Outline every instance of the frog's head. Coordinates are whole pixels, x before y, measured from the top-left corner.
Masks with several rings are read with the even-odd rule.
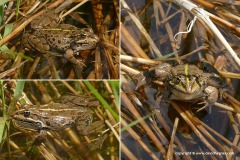
[[[196,66],[190,66],[187,64],[183,65],[179,65],[180,67],[174,70],[176,71],[173,72],[177,72],[172,75],[172,79],[168,82],[171,86],[173,88],[182,93],[186,93],[190,94],[194,93],[199,92],[202,90],[203,90],[204,82],[199,77],[202,73],[201,69],[200,71]]]
[[[35,117],[37,116],[33,114],[32,114],[30,110],[26,109],[20,109],[16,111],[12,114],[12,120],[13,124],[15,127],[16,128],[20,129],[20,130],[24,129],[31,130],[35,130],[33,131],[39,130],[43,127],[43,123]]]
[[[191,94],[196,92],[200,90],[201,88],[201,87],[197,81],[196,82],[197,77],[195,76],[177,75],[179,76],[177,76],[170,81],[169,84],[175,89],[183,93],[187,93]]]
[[[71,48],[75,51],[85,50],[94,48],[99,41],[99,40],[98,36],[94,34],[93,30],[90,28],[84,28],[84,30],[83,28],[77,36],[76,34],[77,39],[70,43]]]

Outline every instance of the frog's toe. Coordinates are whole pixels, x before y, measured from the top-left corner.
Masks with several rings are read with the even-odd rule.
[[[199,112],[205,109],[207,110],[208,107],[209,109],[209,113],[211,114],[212,107],[214,103],[213,101],[213,103],[211,102],[203,101],[205,102],[198,103],[199,104],[203,104],[204,103],[205,105],[197,110],[197,112]]]
[[[209,110],[209,114],[211,114],[213,103],[206,103],[204,107],[207,108],[208,106]]]

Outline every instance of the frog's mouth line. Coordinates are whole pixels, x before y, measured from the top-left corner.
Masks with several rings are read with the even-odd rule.
[[[99,42],[99,39],[96,35],[92,34],[94,35],[90,35],[83,39],[80,39],[75,42],[78,44],[84,44],[95,43]]]
[[[91,49],[95,47],[97,43],[98,42],[91,41],[93,42],[88,42],[84,41],[80,42],[79,41],[77,42],[72,42],[70,45],[72,49],[77,51],[82,50]]]
[[[82,50],[94,48],[99,41],[98,35],[97,37],[95,34],[91,34],[83,38],[78,38],[80,39],[75,40],[70,43],[70,47],[75,50]]]
[[[85,42],[87,43],[82,42],[84,43],[79,43],[81,47],[82,46],[86,46],[94,44],[97,44],[94,42],[87,42],[89,43]]]
[[[40,121],[34,120],[27,118],[22,118],[18,116],[17,117],[15,116],[14,115],[13,119],[19,121],[23,122],[34,123],[38,122],[43,123]]]
[[[12,117],[13,121],[13,123],[16,127],[17,125],[17,128],[21,129],[25,129],[32,130],[34,131],[43,129],[45,127],[43,123],[41,121],[29,119],[30,118],[22,118],[19,116],[14,116]],[[20,126],[19,123],[22,123]],[[36,125],[37,123],[38,125],[38,126]],[[27,127],[24,127],[25,126]]]
[[[99,42],[99,41],[95,39],[91,39],[90,41],[83,40],[79,40],[75,42],[75,44],[79,44],[83,45],[86,44],[86,45],[90,44],[95,43],[95,44]]]

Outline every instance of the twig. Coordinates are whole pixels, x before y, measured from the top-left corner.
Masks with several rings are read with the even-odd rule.
[[[160,143],[158,139],[149,127],[145,121],[140,121],[140,123],[146,132],[149,137],[153,142],[161,153],[162,153],[164,157],[166,153],[166,151],[162,144]],[[122,91],[121,92],[121,96],[122,94],[121,98],[122,102],[126,104],[126,105],[130,111],[131,112],[135,115],[137,119],[141,119],[141,116],[133,105],[128,96]]]
[[[23,64],[27,62],[29,60],[25,60],[25,61],[8,70],[4,72],[0,73],[0,79],[2,79],[6,76],[9,75],[14,74],[16,70],[20,68]]]
[[[120,57],[121,61],[125,61],[130,62],[142,64],[153,65],[157,65],[158,63],[158,61],[148,60],[149,59],[138,58],[130,56],[125,55],[121,55]]]
[[[173,154],[174,146],[174,142],[176,134],[178,124],[179,120],[179,118],[175,118],[174,126],[173,129],[170,142],[168,149],[167,156],[166,155],[166,160],[171,159],[173,159]]]
[[[146,59],[150,59],[142,49],[136,41],[130,34],[123,24],[121,24],[121,38],[122,44],[123,44],[128,48],[131,53],[132,54],[137,57],[141,57]]]
[[[121,70],[129,73],[135,75],[139,74],[140,72],[129,67],[123,64],[119,65],[121,66]]]

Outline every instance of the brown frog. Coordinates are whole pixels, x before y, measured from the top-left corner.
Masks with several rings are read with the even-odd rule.
[[[221,77],[215,68],[206,62],[198,62],[194,64],[190,63],[180,64],[173,64],[165,62],[150,69],[137,75],[138,84],[137,82],[137,88],[142,85],[152,82],[154,80],[158,80],[163,82],[166,91],[163,96],[167,99],[187,102],[191,102],[202,101],[206,102],[206,106],[211,105],[218,100],[219,94],[219,89],[226,87],[226,83]]]
[[[87,135],[92,133],[104,127],[104,123],[101,121],[97,121],[93,122],[93,117],[90,111],[87,107],[95,106],[99,105],[99,102],[89,97],[85,96],[65,96],[57,103],[52,103],[44,105],[39,106],[35,105],[26,105],[22,108],[16,111],[12,115],[12,119],[13,125],[24,133],[26,131],[33,131],[38,132],[36,139],[46,134],[46,131],[58,131],[75,126],[79,132],[79,133],[83,135]]]
[[[47,53],[53,54],[57,52],[64,53],[65,57],[71,62],[75,64],[81,63],[74,56],[80,51],[95,48],[99,40],[100,39],[96,36],[91,28],[78,28],[72,25],[68,24],[59,24],[56,14],[53,14],[53,12],[50,12],[45,15],[35,20],[31,23],[31,30],[24,33],[22,39],[22,43],[23,47],[35,51],[46,54]]]

